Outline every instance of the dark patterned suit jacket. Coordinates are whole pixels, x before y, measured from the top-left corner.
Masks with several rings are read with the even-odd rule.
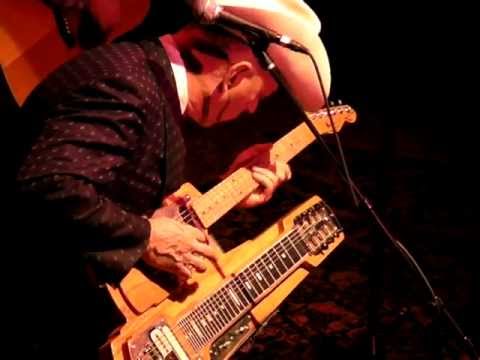
[[[21,234],[20,241],[30,249],[24,262],[31,271],[24,290],[41,295],[36,306],[43,314],[37,322],[53,320],[59,336],[66,323],[75,324],[77,340],[85,338],[85,344],[92,343],[86,334],[93,334],[95,346],[102,341],[103,332],[111,326],[110,305],[100,287],[91,286],[92,282],[117,281],[138,262],[146,246],[150,230],[146,216],[159,207],[164,194],[172,191],[181,184],[185,149],[179,127],[181,115],[172,71],[164,50],[156,40],[137,43],[126,43],[107,45],[86,52],[60,68],[35,90],[24,107],[27,115],[29,136],[17,177],[19,211],[23,226],[16,226]],[[52,357],[51,338],[39,337],[37,345],[46,346],[48,355]],[[38,279],[32,280],[35,271]]]

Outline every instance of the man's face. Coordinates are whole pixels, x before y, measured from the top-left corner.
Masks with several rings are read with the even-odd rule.
[[[221,83],[207,101],[208,101],[208,111],[206,111],[203,126],[211,126],[220,123],[234,120],[244,113],[254,113],[258,107],[260,101],[269,96],[277,89],[277,85],[270,76],[263,73],[256,72],[247,76],[243,76],[232,85],[231,86]]]

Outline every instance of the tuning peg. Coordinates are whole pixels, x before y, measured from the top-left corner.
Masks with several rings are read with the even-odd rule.
[[[343,101],[339,99],[340,100],[332,101],[334,100],[329,101],[329,105],[332,106],[342,105],[343,103]]]

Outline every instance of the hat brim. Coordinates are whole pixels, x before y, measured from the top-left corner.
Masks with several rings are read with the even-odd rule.
[[[331,82],[330,65],[327,52],[319,35],[320,25],[316,16],[311,9],[301,1],[291,1],[285,0],[280,3],[284,7],[283,11],[232,6],[224,5],[224,10],[256,24],[275,31],[299,42],[309,50],[317,64],[326,94],[323,94],[322,88],[318,80],[313,63],[307,55],[293,51],[276,44],[270,44],[268,52],[285,78],[293,94],[299,101],[305,111],[317,111],[324,106],[330,90]]]

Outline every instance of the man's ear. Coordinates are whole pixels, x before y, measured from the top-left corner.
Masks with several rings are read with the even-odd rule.
[[[255,69],[251,62],[247,61],[241,61],[229,66],[226,72],[223,80],[223,84],[224,90],[228,90],[236,86],[244,79],[249,78],[255,75]]]

